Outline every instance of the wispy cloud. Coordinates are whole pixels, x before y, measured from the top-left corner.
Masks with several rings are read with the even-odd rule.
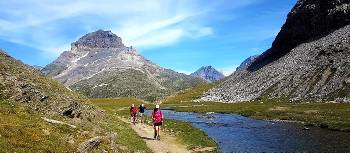
[[[235,73],[235,71],[238,66],[239,65],[234,65],[232,66],[224,67],[217,69],[226,76],[227,76],[231,75],[234,71]]]
[[[23,0],[19,1],[0,1],[0,39],[26,45],[43,51],[44,55],[50,58],[57,56],[64,49],[68,49],[71,42],[83,34],[98,29],[109,29],[121,36],[126,44],[138,47],[155,47],[165,45],[170,45],[184,39],[196,39],[214,34],[215,30],[207,24],[209,21],[216,18],[210,13],[229,6],[223,5],[226,1],[205,1],[209,5],[203,6],[203,0],[158,0],[136,1],[112,0],[94,1],[96,0],[78,0],[74,1],[68,0],[57,1],[35,0]],[[229,8],[242,7],[258,0],[248,0],[246,1],[237,1],[231,2]]]

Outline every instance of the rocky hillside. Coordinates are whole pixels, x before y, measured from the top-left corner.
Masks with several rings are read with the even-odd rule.
[[[0,50],[0,148],[0,152],[82,152],[80,153],[91,152],[150,152],[143,140],[138,138],[137,134],[128,126],[114,115],[109,115],[91,105],[89,101],[78,94],[71,91],[59,82],[47,77],[39,71],[7,55],[4,51]]]
[[[239,72],[244,70],[248,68],[248,66],[252,64],[254,61],[259,55],[253,55],[255,56],[251,56],[246,59],[237,67],[235,72]]]
[[[78,95],[70,91],[65,87],[59,83],[53,80],[47,78],[42,74],[38,71],[16,60],[9,56],[3,51],[0,50],[0,99],[8,99],[28,105],[31,108],[37,111],[50,115],[59,114],[71,117],[78,117],[87,116],[91,115],[93,109],[89,106],[82,104],[86,101]]]
[[[265,52],[256,60],[252,64],[249,68],[249,70],[256,70],[267,64],[268,64],[285,55],[291,51],[294,48],[303,43],[312,41],[317,40],[328,35],[336,30],[345,26],[350,23],[350,15],[349,11],[350,7],[350,2],[347,0],[298,0],[296,4],[288,15],[287,19],[281,30],[278,34],[272,45],[271,49]]]
[[[224,78],[225,77],[221,72],[217,71],[214,67],[210,66],[204,66],[200,68],[195,72],[189,75],[191,75],[192,76],[201,78],[207,81],[208,82],[212,82],[220,80]]]
[[[249,66],[247,70],[232,75],[215,88],[207,92],[202,98],[202,100],[211,101],[216,101],[235,102],[252,100],[260,97],[279,98],[286,98],[294,100],[300,100],[304,99],[311,100],[334,100],[342,102],[350,102],[350,92],[350,8],[350,2],[345,0],[331,0],[327,1],[315,0],[299,0],[296,5],[289,14],[286,22],[274,42],[271,49],[268,50],[260,56]]]
[[[134,48],[125,46],[122,42],[121,38],[109,31],[98,30],[98,31],[87,34],[71,45],[71,50],[63,52],[58,59],[41,70],[46,74],[63,83],[68,87],[72,89],[80,92],[90,97],[97,97],[101,98],[108,97],[118,97],[123,96],[140,98],[149,100],[153,100],[186,88],[191,87],[204,82],[203,80],[167,69],[161,67],[155,64],[138,54]]]

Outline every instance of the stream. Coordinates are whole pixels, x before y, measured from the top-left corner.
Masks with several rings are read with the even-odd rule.
[[[258,120],[233,114],[220,114],[216,113],[210,114],[204,114],[185,112],[177,112],[169,110],[162,110],[163,113],[166,119],[172,119],[190,122],[196,127],[204,131],[219,144],[220,150],[223,152],[350,152],[350,132],[345,132],[333,131],[316,127],[308,127],[308,130],[304,130],[304,125],[297,123],[268,121]]]

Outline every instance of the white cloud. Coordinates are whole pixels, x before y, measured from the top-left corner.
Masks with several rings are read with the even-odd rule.
[[[217,69],[226,76],[227,76],[231,75],[234,71],[235,73],[235,71],[238,66],[239,65],[234,65],[232,66],[224,67]]]
[[[102,29],[110,29],[118,35],[122,37],[124,42],[128,45],[139,47],[154,47],[173,44],[185,39],[196,39],[214,34],[214,30],[208,24],[212,18],[215,18],[211,12],[223,9],[222,3],[227,3],[224,1],[209,1],[207,5],[203,6],[203,0],[158,0],[136,1],[112,0],[104,0],[100,1],[92,0],[78,0],[74,1],[68,0],[57,1],[37,0],[15,0],[11,1],[0,1],[0,38],[9,41],[32,47],[43,51],[43,54],[49,58],[56,56],[64,50],[70,47],[70,43],[76,39],[78,35],[82,35],[93,30]],[[230,8],[241,7],[257,0],[248,0],[243,2],[239,1],[230,2]]]
[[[167,45],[177,42],[184,34],[184,31],[181,29],[167,29],[165,30],[161,30],[154,33],[152,37],[144,36],[139,37],[134,40],[128,41],[130,43],[126,43],[137,47],[146,47],[153,46],[151,47]]]
[[[185,70],[176,70],[177,72],[187,74],[185,75],[190,75],[192,72],[193,74],[193,72]]]
[[[184,23],[191,17],[200,15],[202,10],[198,10],[196,1],[188,1],[158,0],[138,1],[106,0],[99,2],[91,0],[63,1],[52,1],[38,0],[34,1],[26,0],[21,1],[0,1],[0,37],[5,40],[25,45],[39,49],[49,53],[62,52],[59,48],[68,48],[72,40],[67,38],[73,38],[67,32],[61,29],[78,30],[84,33],[99,29],[111,29],[123,38],[126,44],[138,47],[149,47],[172,44],[185,37],[194,35],[201,37],[212,34],[211,29],[193,20],[190,22],[200,28],[199,32],[187,29]]]

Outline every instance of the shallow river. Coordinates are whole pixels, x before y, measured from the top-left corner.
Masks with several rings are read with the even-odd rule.
[[[176,112],[168,110],[163,110],[165,118],[191,122],[194,126],[203,130],[218,143],[221,151],[226,152],[321,152],[350,152],[350,133],[344,132],[333,131],[316,127],[309,127],[309,130],[303,130],[303,125],[296,123],[277,122],[257,120],[233,114],[203,114],[184,112]]]

